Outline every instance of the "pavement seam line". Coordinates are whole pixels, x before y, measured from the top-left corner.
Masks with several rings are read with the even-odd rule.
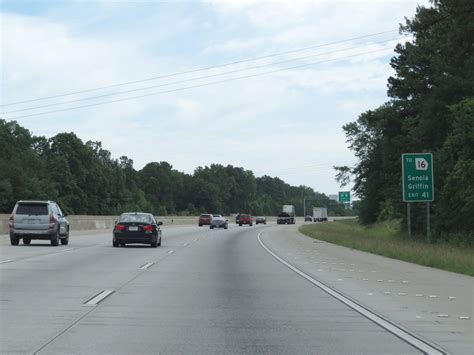
[[[260,245],[272,256],[281,263],[311,283],[346,305],[360,314],[399,338],[419,350],[426,354],[433,354],[445,355],[450,353],[434,344],[424,339],[410,331],[390,321],[381,315],[365,307],[338,291],[320,281],[319,281],[291,264],[279,256],[267,247],[263,242],[261,238],[263,231],[258,233],[257,238]]]
[[[98,309],[101,303],[98,303],[88,311],[76,320],[53,337],[43,345],[37,350],[33,352],[33,355],[36,355],[52,343],[61,336],[67,332],[73,327],[77,324],[83,319],[91,313]],[[137,269],[139,270],[137,274],[127,281],[120,286],[115,289],[114,293],[116,293],[122,289],[146,272],[147,269]],[[168,255],[164,255],[163,258],[158,261],[154,262],[154,265],[162,262],[170,256]]]
[[[38,349],[32,353],[34,354],[32,355],[36,355],[53,342],[58,338],[65,333],[79,322],[89,314],[95,310],[97,308],[93,307],[88,311],[81,316],[71,324],[56,335]]]
[[[85,249],[85,248],[89,248],[101,245],[102,244],[92,244],[94,245],[90,245],[82,247],[76,247],[64,249],[55,250],[52,252],[45,253],[43,254],[39,254],[22,257],[16,259],[8,260],[8,262],[14,262],[28,260],[33,258],[49,256],[55,255],[59,255],[64,252],[68,252]]]

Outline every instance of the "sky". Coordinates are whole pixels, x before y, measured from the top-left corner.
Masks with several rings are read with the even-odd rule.
[[[50,1],[0,0],[1,54],[0,118],[17,121],[36,135],[51,137],[61,132],[73,132],[84,141],[98,141],[117,158],[124,155],[132,159],[136,170],[153,161],[167,161],[177,170],[191,174],[196,167],[215,163],[238,166],[252,170],[256,176],[277,176],[292,185],[305,185],[328,195],[349,189],[351,185],[342,189],[335,180],[333,166],[353,165],[358,161],[348,147],[342,125],[357,119],[362,112],[375,108],[387,101],[387,78],[394,73],[389,64],[396,44],[411,40],[398,32],[399,24],[414,16],[417,5],[430,6],[427,0],[336,1],[301,1],[275,2],[244,0],[222,1],[183,1],[62,0]]]

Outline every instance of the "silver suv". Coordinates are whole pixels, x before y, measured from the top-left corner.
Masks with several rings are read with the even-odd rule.
[[[10,239],[12,245],[18,245],[20,240],[23,239],[23,244],[29,245],[32,239],[45,240],[50,240],[52,246],[58,246],[60,241],[62,245],[67,245],[69,241],[69,223],[66,219],[67,214],[63,214],[59,206],[54,201],[25,201],[21,200],[17,202],[9,219]]]

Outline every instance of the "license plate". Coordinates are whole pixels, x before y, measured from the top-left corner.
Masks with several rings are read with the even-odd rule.
[[[138,227],[136,226],[131,226],[127,229],[130,231],[138,231]]]

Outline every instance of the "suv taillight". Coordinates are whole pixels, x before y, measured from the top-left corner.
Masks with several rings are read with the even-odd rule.
[[[49,218],[49,222],[50,224],[54,224],[55,223],[54,214],[52,213],[50,213]]]
[[[14,226],[14,217],[13,212],[11,215],[10,213],[9,220],[9,228],[13,228]]]

